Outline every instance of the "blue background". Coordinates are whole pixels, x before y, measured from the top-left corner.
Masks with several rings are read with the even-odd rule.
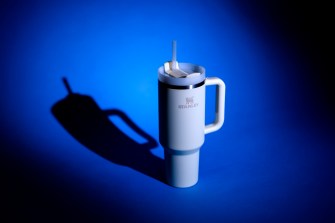
[[[330,79],[335,70],[329,55],[332,39],[330,6],[324,3],[305,3],[283,1],[173,1],[2,1],[0,5],[0,65],[1,185],[2,217],[19,218],[35,221],[66,220],[121,222],[324,222],[335,220],[335,186],[334,81]],[[51,113],[52,106],[68,94],[60,78],[67,77],[74,92],[91,96],[102,109],[119,109],[143,130],[158,141],[157,68],[171,58],[171,40],[178,40],[178,61],[199,64],[205,67],[207,75],[221,78],[227,84],[225,125],[217,132],[206,135],[206,140],[201,150],[199,181],[196,186],[186,189],[173,188],[161,181],[126,166],[112,162],[91,151],[67,132]],[[214,119],[214,88],[207,88],[206,123]],[[157,158],[163,158],[163,148],[159,145],[151,151]],[[137,134],[126,132],[133,139]]]

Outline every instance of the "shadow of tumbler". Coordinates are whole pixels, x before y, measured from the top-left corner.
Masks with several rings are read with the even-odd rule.
[[[66,79],[62,79],[69,93],[65,98],[57,102],[52,106],[51,111],[54,116],[58,121],[76,140],[89,149],[107,160],[117,164],[127,166],[146,175],[158,180],[164,183],[164,160],[152,154],[150,150],[158,146],[158,142],[140,128],[123,112],[117,109],[102,110],[97,104],[92,97],[75,93],[73,93]],[[118,116],[127,125],[140,136],[144,138],[146,142],[142,144],[135,141],[117,127],[109,118],[109,116]]]

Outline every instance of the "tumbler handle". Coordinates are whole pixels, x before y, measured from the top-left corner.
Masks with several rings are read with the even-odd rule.
[[[210,78],[206,78],[205,84],[206,86],[213,85],[217,85],[216,90],[216,109],[215,121],[212,123],[205,126],[204,134],[205,133],[206,134],[214,132],[220,129],[222,126],[224,122],[224,118],[225,100],[225,88],[226,90],[225,84],[222,80],[216,77],[208,77]]]

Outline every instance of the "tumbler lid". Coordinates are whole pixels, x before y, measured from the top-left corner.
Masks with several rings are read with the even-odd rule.
[[[179,63],[179,67],[184,71],[188,73],[200,73],[200,75],[196,75],[191,77],[185,78],[179,78],[173,77],[166,73],[165,72],[164,66],[159,67],[158,72],[158,80],[166,84],[179,86],[194,85],[199,83],[205,80],[205,68],[201,66],[189,63]]]

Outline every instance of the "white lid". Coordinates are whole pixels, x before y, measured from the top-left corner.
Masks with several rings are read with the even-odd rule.
[[[164,66],[159,67],[158,72],[158,78],[161,82],[172,85],[181,86],[193,85],[201,82],[205,80],[205,68],[201,66],[189,63],[179,63],[179,65],[180,69],[190,74],[195,73],[200,73],[200,75],[196,75],[191,77],[184,78],[180,78],[174,77],[166,73],[165,74]]]

